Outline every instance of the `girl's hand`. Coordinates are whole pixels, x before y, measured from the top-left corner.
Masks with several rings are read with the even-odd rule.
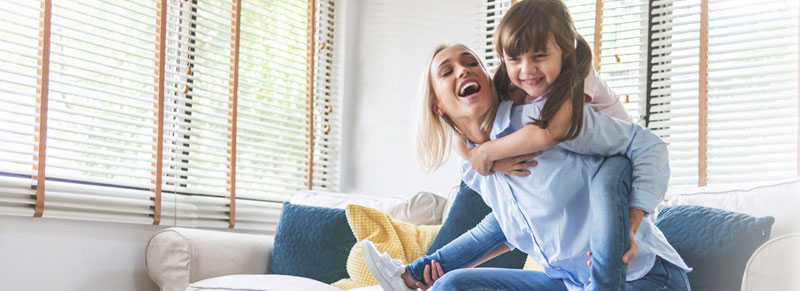
[[[535,153],[518,156],[504,159],[494,162],[491,168],[492,171],[502,173],[513,176],[526,176],[530,174],[529,168],[534,167],[538,165],[538,161],[525,162],[528,160],[539,155],[542,152],[535,152]]]
[[[491,168],[492,168],[493,161],[488,160],[488,157],[481,146],[476,147],[468,150],[468,158],[471,165],[473,169],[482,175],[486,176],[492,174]]]
[[[444,275],[443,269],[439,263],[433,260],[430,265],[426,265],[423,272],[423,277],[425,282],[418,281],[415,283],[417,287],[423,290],[429,289],[434,283],[437,280]]]

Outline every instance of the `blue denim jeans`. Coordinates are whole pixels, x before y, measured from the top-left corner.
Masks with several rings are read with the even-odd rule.
[[[596,290],[689,290],[686,274],[679,268],[665,261],[658,260],[649,273],[639,280],[625,282],[627,266],[621,262],[622,256],[629,247],[628,196],[630,195],[631,165],[627,158],[616,156],[607,158],[600,167],[591,182],[590,205],[593,222],[590,237],[590,248],[592,252],[592,280],[591,289]],[[562,279],[553,279],[541,272],[498,268],[484,268],[462,269],[478,261],[506,240],[504,235],[495,217],[490,213],[475,227],[457,238],[434,253],[420,258],[406,266],[406,270],[414,280],[423,281],[423,268],[435,259],[441,265],[445,275],[434,284],[435,290],[567,290]]]

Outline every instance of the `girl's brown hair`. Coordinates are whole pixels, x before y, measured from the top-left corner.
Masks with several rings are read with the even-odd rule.
[[[550,88],[550,94],[546,100],[538,119],[534,119],[532,123],[542,128],[547,128],[547,122],[553,118],[563,103],[568,100],[572,101],[570,124],[564,135],[559,140],[567,140],[575,138],[580,132],[583,126],[584,86],[584,81],[591,68],[592,55],[591,50],[584,38],[577,33],[573,21],[565,4],[560,0],[522,0],[511,7],[499,24],[495,34],[495,49],[501,62],[493,77],[494,86],[502,95],[507,96],[512,84],[508,75],[503,55],[518,56],[531,51],[546,51],[548,41],[552,39],[562,51],[562,67],[560,73]]]

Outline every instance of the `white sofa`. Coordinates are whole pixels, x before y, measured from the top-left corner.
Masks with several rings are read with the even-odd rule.
[[[171,228],[155,233],[147,245],[146,262],[149,276],[163,291],[238,290],[340,290],[329,285],[310,279],[291,276],[269,274],[268,262],[271,256],[272,236],[264,235],[240,234],[231,232],[178,228]],[[698,205],[718,208],[760,216],[773,216],[776,220],[772,230],[772,239],[753,254],[745,272],[742,290],[800,290],[800,232],[800,178],[788,181],[776,182],[766,184],[693,188],[676,188],[669,191],[662,206],[677,205]],[[292,203],[342,208],[348,203],[358,204],[379,209],[390,214],[395,218],[417,224],[437,224],[443,221],[449,209],[447,202],[453,200],[422,192],[409,199],[395,197],[379,198],[373,196],[353,195],[313,192],[300,192],[292,199]],[[380,290],[377,286],[361,289]]]

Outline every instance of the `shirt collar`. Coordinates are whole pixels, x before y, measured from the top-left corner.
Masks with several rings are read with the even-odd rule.
[[[490,135],[490,139],[494,140],[498,138],[498,136],[508,130],[511,124],[510,120],[511,110],[514,103],[511,101],[506,100],[501,102],[498,107],[495,119]]]

